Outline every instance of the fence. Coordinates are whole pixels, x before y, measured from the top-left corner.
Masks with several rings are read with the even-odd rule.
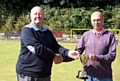
[[[4,33],[0,33],[0,40],[19,40],[20,38],[20,33],[16,32],[18,33],[10,32],[6,32]]]

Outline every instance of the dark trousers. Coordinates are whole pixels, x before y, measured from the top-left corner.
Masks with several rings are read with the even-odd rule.
[[[17,74],[17,81],[51,81],[51,80],[50,76],[49,76],[45,78],[32,78],[34,77],[25,76],[21,74]]]

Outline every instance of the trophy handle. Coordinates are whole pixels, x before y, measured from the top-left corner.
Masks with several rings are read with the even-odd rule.
[[[76,78],[80,78],[79,77],[81,70],[80,71],[79,69],[78,74],[76,77]]]

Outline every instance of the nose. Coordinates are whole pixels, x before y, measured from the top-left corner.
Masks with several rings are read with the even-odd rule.
[[[35,15],[38,17],[41,15],[37,14]]]
[[[96,21],[95,19],[95,23],[98,23],[97,19]]]

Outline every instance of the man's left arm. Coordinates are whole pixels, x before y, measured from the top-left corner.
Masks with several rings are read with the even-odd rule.
[[[99,61],[108,62],[113,62],[115,60],[116,54],[116,45],[115,36],[113,35],[111,35],[109,48],[108,49],[108,54],[100,55],[97,56],[97,60]]]

